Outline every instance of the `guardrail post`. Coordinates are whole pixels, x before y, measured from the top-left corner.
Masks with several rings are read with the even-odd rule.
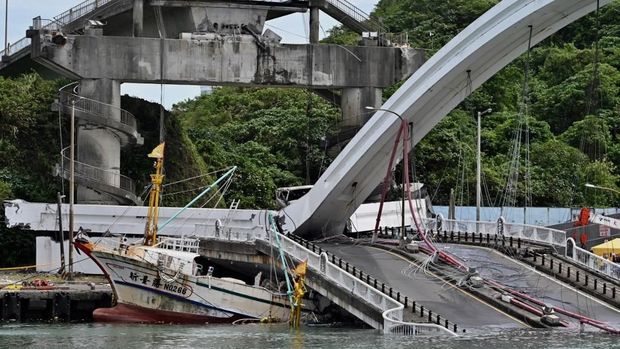
[[[606,290],[607,288],[606,283],[603,283],[603,295],[606,295]]]
[[[454,233],[452,230],[450,233],[450,241],[454,241]]]
[[[553,271],[554,265],[554,260],[550,258],[550,270]]]
[[[521,249],[521,238],[518,238],[517,240],[518,248]]]
[[[447,241],[447,231],[444,230],[443,233],[444,241]]]
[[[332,255],[332,263],[335,264],[336,262],[336,256],[334,255]]]
[[[449,320],[447,319],[444,320],[445,328],[448,329],[449,329]]]
[[[612,298],[615,299],[616,295],[616,289],[615,285],[612,289]]]
[[[511,236],[510,235],[509,240],[510,247],[513,247],[513,237]]]
[[[339,268],[343,269],[342,268],[342,260],[343,259],[339,258],[339,263],[338,261]]]
[[[457,242],[460,242],[461,240],[461,235],[459,230],[457,233]]]
[[[386,284],[382,283],[381,288],[381,292],[384,293],[385,293],[385,285]]]
[[[562,274],[562,268],[563,270],[562,266],[563,268],[561,261],[559,264],[559,274]]]
[[[490,243],[490,236],[487,232],[486,237],[486,242],[488,246]]]
[[[440,315],[437,315],[436,320],[436,324],[439,325],[440,325],[441,320]]]
[[[374,285],[373,286],[376,290],[378,287],[377,283],[378,285],[377,279],[374,279]]]
[[[396,300],[399,302],[400,302],[400,292],[397,292]]]
[[[453,332],[456,333],[457,331],[457,324],[454,324],[453,327]]]
[[[420,306],[420,315],[421,317],[424,316],[424,306]]]
[[[346,265],[346,271],[349,272],[349,264],[347,261],[345,265]]]
[[[545,256],[544,254],[540,257],[542,258],[541,263],[542,266],[546,265],[545,264]]]
[[[432,321],[432,312],[430,309],[428,312],[428,322],[431,323]]]
[[[408,298],[406,295],[404,298],[404,307],[406,310],[407,306]]]
[[[366,283],[369,284],[370,284],[370,276],[368,273],[366,276]]]
[[[389,296],[392,297],[392,291],[393,291],[391,287],[389,289]]]
[[[464,235],[465,241],[466,243],[468,240],[468,232],[465,232],[465,237]]]
[[[594,281],[594,290],[597,290],[597,281],[598,281],[595,277],[593,281]]]
[[[585,276],[585,286],[588,286],[588,283],[589,279],[587,273]]]
[[[483,237],[481,231],[479,234],[479,242],[481,245],[483,241]]]
[[[570,277],[571,271],[571,270],[570,266],[567,266],[567,277]]]

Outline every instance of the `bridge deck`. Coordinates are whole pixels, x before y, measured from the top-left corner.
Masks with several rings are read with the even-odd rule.
[[[494,328],[526,327],[526,325],[497,309],[468,294],[454,286],[443,281],[431,273],[426,273],[402,257],[387,251],[367,246],[324,243],[319,245],[346,260],[394,288],[403,295],[436,312],[469,329]]]
[[[542,300],[546,303],[554,305],[556,308],[560,308],[612,324],[616,326],[620,325],[620,309],[616,309],[566,284],[537,271],[494,250],[481,247],[447,244],[439,244],[441,248],[462,259],[468,266],[475,267],[483,278],[489,278],[495,280],[504,285]]]

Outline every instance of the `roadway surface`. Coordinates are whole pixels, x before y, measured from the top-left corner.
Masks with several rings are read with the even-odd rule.
[[[438,248],[457,256],[469,266],[477,269],[482,277],[486,279],[492,279],[506,286],[539,299],[558,308],[561,308],[620,327],[620,310],[602,302],[572,287],[535,270],[524,264],[508,257],[494,250],[488,248],[450,244],[437,244]]]
[[[427,271],[427,272],[396,254],[383,250],[367,246],[326,243],[320,243],[321,247],[328,250],[353,265],[381,281],[389,285],[397,292],[401,292],[401,297],[407,296],[410,300],[414,300],[419,304],[467,329],[483,329],[488,330],[494,328],[500,329],[507,328],[526,327],[526,325],[495,308],[477,299],[454,286],[443,281],[437,276]],[[425,256],[419,253],[420,257]]]

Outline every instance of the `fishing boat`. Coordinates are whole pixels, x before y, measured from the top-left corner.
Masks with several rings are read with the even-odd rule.
[[[199,243],[198,238],[166,238],[158,239],[158,213],[160,192],[163,179],[162,171],[164,154],[164,142],[147,155],[155,160],[155,174],[151,175],[152,186],[149,199],[149,205],[144,238],[130,244],[125,237],[93,239],[82,233],[76,238],[75,246],[91,258],[103,272],[111,284],[117,304],[111,308],[100,308],[93,312],[94,321],[103,322],[180,323],[232,323],[238,320],[248,319],[252,320],[287,321],[291,315],[291,292],[283,293],[260,286],[258,280],[253,286],[233,278],[213,276],[213,267],[205,269],[197,262]]]

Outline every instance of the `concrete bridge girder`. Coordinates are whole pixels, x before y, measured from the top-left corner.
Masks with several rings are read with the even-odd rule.
[[[37,59],[46,61],[61,73],[71,72],[83,79],[107,79],[138,83],[161,83],[207,85],[240,85],[257,86],[272,85],[285,87],[326,88],[336,89],[341,88],[387,87],[409,76],[424,62],[424,51],[407,48],[369,47],[345,47],[338,45],[289,45],[264,42],[262,48],[252,36],[220,36],[212,34],[203,40],[160,39],[146,38],[95,36],[69,36],[67,45],[61,46],[50,44],[44,45],[40,51],[32,53]]]

